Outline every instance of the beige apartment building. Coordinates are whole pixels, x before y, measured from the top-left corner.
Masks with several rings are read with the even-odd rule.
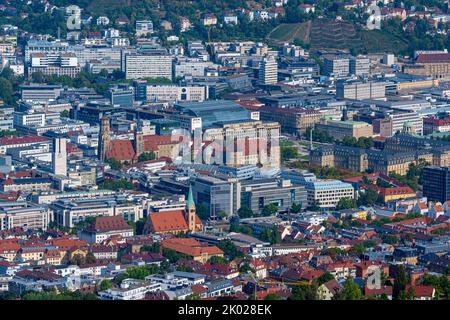
[[[279,146],[280,126],[277,122],[249,121],[247,122],[240,122],[223,124],[222,126],[205,130],[204,137],[204,141],[216,141],[223,142],[223,155],[222,159],[225,164],[229,166],[254,165],[262,165],[263,167],[280,168],[280,150]]]
[[[365,122],[351,121],[342,121],[326,120],[322,120],[321,122],[315,125],[316,129],[327,132],[328,134],[336,139],[342,140],[345,136],[353,137],[357,139],[361,137],[373,137],[373,126],[370,124]]]

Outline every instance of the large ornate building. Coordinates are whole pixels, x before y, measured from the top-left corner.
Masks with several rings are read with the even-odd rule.
[[[376,149],[367,149],[343,146],[341,145],[323,145],[310,151],[310,164],[325,167],[336,167],[360,172],[364,172],[368,170],[382,173],[387,175],[392,172],[403,175],[406,174],[410,164],[417,164],[421,162],[426,162],[438,166],[450,166],[450,142],[427,139],[407,134],[398,134],[386,139],[382,150]]]

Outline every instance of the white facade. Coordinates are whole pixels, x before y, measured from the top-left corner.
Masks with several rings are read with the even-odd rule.
[[[278,67],[277,62],[273,56],[268,56],[262,60],[259,72],[259,82],[262,84],[276,84],[278,81]]]
[[[203,101],[208,99],[208,87],[202,86],[187,86],[165,85],[147,85],[147,100],[150,101]]]
[[[347,198],[354,199],[354,189],[351,184],[342,182],[338,180],[316,180],[318,181],[310,182],[305,184],[305,188],[307,191],[307,195],[308,205],[312,205],[318,202],[321,208],[335,208],[341,198]]]
[[[65,138],[55,138],[53,144],[52,170],[54,174],[66,176],[67,174],[67,142]]]
[[[125,58],[125,67],[126,79],[153,78],[163,78],[172,79],[172,56],[168,55],[140,55],[134,54],[132,55],[127,55]]]

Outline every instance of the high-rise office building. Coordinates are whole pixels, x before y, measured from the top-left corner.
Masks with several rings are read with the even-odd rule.
[[[355,57],[351,57],[349,63],[349,68],[350,74],[357,75],[355,76],[360,76],[369,75],[370,73],[370,59],[364,56],[359,56]]]
[[[101,120],[101,121],[98,146],[98,156],[99,160],[104,161],[106,160],[106,153],[108,149],[109,151],[110,145],[110,121],[108,117],[104,116],[103,116]]]
[[[127,54],[125,57],[125,67],[126,79],[153,78],[166,78],[172,80],[172,56],[165,54]]]
[[[273,56],[266,56],[261,62],[260,68],[259,71],[259,82],[262,84],[276,84],[278,81],[278,67],[277,62]]]
[[[67,143],[65,138],[55,138],[53,141],[53,145],[52,168],[52,172],[56,175],[62,175],[66,176],[67,174],[67,154],[66,143]]]
[[[340,99],[364,100],[367,99],[377,99],[384,98],[386,90],[385,89],[386,84],[382,82],[351,82],[337,81],[336,86],[336,97]]]
[[[435,201],[439,201],[443,203],[450,200],[450,167],[446,167],[428,166],[423,169],[423,196],[430,200]]]
[[[109,96],[111,103],[114,106],[127,107],[132,107],[134,102],[134,88],[127,85],[125,86],[117,86],[110,88],[109,92]]]
[[[330,76],[330,75],[334,75],[336,77],[344,77],[348,76],[350,69],[350,61],[348,57],[344,56],[328,56],[324,58],[324,74]]]

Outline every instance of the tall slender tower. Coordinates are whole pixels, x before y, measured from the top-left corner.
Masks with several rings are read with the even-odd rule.
[[[196,230],[196,209],[194,199],[193,200],[192,186],[190,186],[189,189],[188,197],[186,205],[188,228],[190,232],[195,232]]]
[[[135,159],[137,162],[138,157],[144,152],[144,147],[143,134],[140,122],[139,115],[138,117],[135,130],[134,131],[134,143]]]
[[[278,82],[278,67],[277,62],[273,56],[269,55],[264,58],[261,62],[261,63],[258,76],[260,84],[268,85],[275,84]]]
[[[54,138],[53,141],[52,165],[52,172],[56,175],[62,175],[66,176],[67,174],[67,158],[66,139],[64,138]]]
[[[101,120],[100,130],[99,134],[98,151],[98,156],[99,160],[104,161],[106,160],[106,151],[109,150],[110,146],[110,122],[108,117],[104,116],[103,116]]]

